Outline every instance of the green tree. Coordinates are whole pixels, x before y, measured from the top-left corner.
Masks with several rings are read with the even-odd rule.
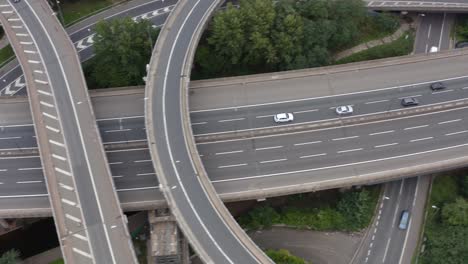
[[[303,259],[293,255],[288,251],[284,249],[274,250],[270,249],[266,251],[266,254],[277,264],[309,264]]]
[[[343,216],[345,220],[348,225],[349,229],[353,230],[357,230],[362,228],[368,225],[372,216],[373,206],[372,199],[370,195],[370,192],[364,189],[363,191],[346,192],[338,203],[338,210]]]
[[[254,209],[247,214],[239,218],[240,225],[246,228],[251,229],[269,228],[274,224],[278,223],[280,219],[280,215],[275,210],[275,209],[269,206],[263,206]]]
[[[468,198],[468,175],[463,175],[463,176],[459,178],[460,182],[460,191],[462,195],[466,198]]]
[[[0,264],[15,264],[19,262],[20,260],[19,258],[20,254],[18,250],[14,249],[4,252],[0,258]]]
[[[462,198],[457,198],[454,203],[449,203],[443,206],[442,211],[442,215],[443,221],[449,225],[456,226],[464,226],[468,227],[468,201]]]
[[[427,236],[426,249],[422,255],[422,264],[465,264],[468,259],[467,241],[468,235],[468,228],[460,226],[439,226],[431,228],[426,234]]]
[[[153,28],[151,23],[147,20],[141,20],[137,22],[127,17],[127,18],[102,21],[96,25],[96,33],[94,49],[96,54],[93,60],[92,67],[89,71],[94,84],[99,87],[109,87],[126,86],[144,84],[142,79],[146,74],[146,64],[148,64],[151,56],[153,46],[157,38],[158,30]]]

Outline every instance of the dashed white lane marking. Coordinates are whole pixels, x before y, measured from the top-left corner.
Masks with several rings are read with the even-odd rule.
[[[243,163],[241,164],[236,164],[230,165],[218,166],[218,168],[226,168],[237,167],[249,165],[247,163]]]
[[[298,114],[303,113],[316,112],[320,110],[318,109],[312,109],[308,110],[295,111],[292,113]]]
[[[369,247],[372,248],[373,246],[373,242],[371,242]]]
[[[285,158],[281,159],[270,160],[262,161],[258,162],[262,164],[268,163],[272,163],[284,161],[285,161],[289,160]]]
[[[16,139],[20,139],[22,137],[4,137],[0,138],[0,140]]]
[[[55,116],[50,114],[49,114],[45,112],[42,112],[43,115],[52,119],[57,120],[59,119]]]
[[[301,159],[306,158],[310,158],[314,157],[323,156],[327,155],[327,153],[321,153],[319,154],[314,154],[310,155],[300,156]]]
[[[233,118],[235,119],[231,119],[219,120],[218,122],[222,123],[223,122],[228,122],[241,121],[247,119],[245,118]]]
[[[130,131],[133,129],[121,129],[117,130],[109,130],[105,131],[105,133],[109,133],[120,132]]]
[[[41,80],[37,79],[33,80],[37,83],[41,84],[45,84],[45,85],[49,83],[46,81]]]
[[[453,119],[455,120],[450,120],[437,123],[440,124],[445,124],[449,123],[458,122],[462,120],[463,119]]]
[[[272,114],[268,115],[264,115],[256,116],[256,118],[271,118],[275,115],[270,115]]]
[[[4,172],[9,170],[8,169],[0,169],[0,172]]]
[[[412,97],[414,98],[415,97],[419,97],[423,95],[419,94],[417,95],[411,95],[398,98],[398,99],[402,100],[401,99]]]
[[[391,146],[397,145],[400,143],[388,143],[390,144],[376,145],[375,148],[379,148]]]
[[[415,142],[422,141],[426,140],[433,139],[433,137],[425,137],[427,138],[422,138],[410,140],[410,142]]]
[[[462,131],[454,132],[445,134],[445,136],[457,135],[458,134],[467,133],[468,131],[468,130],[464,130]]]
[[[16,36],[25,37],[30,36],[26,33],[16,33]]]
[[[468,87],[464,87],[461,89],[465,90],[468,89]]]
[[[65,189],[70,191],[74,191],[74,188],[70,186],[66,185],[62,183],[59,183],[59,186]]]
[[[47,125],[45,126],[46,128],[47,129],[56,133],[59,133],[61,131],[58,129]]]
[[[45,73],[41,70],[35,70],[32,72],[40,74],[44,74]]]
[[[32,60],[28,60],[28,63],[35,64],[39,64],[40,62],[41,61]]]
[[[77,204],[77,203],[64,198],[61,198],[61,201],[64,203],[72,206],[76,206]]]
[[[51,96],[53,95],[49,92],[42,90],[38,89],[38,91],[37,89],[38,93],[49,96]]]
[[[52,108],[54,108],[54,105],[43,101],[40,101],[40,104],[47,107]]]
[[[24,50],[25,53],[30,54],[36,54],[37,52],[33,50]]]
[[[65,217],[69,219],[78,223],[81,223],[81,219],[78,218],[69,214],[65,214]]]
[[[38,180],[40,181],[18,181],[15,183],[20,184],[31,184],[38,183],[42,183],[42,181]]]
[[[71,176],[73,175],[69,172],[64,170],[57,167],[55,167],[55,171],[56,171],[67,176]]]
[[[367,102],[364,104],[373,104],[385,102],[390,101],[388,100],[380,100],[376,101]]]
[[[203,125],[208,123],[206,122],[198,122],[194,123],[191,123],[191,125]]]
[[[80,234],[76,233],[75,233],[71,236],[73,236],[84,241],[88,241],[87,237],[84,236]]]
[[[433,94],[437,94],[450,92],[455,91],[453,89],[449,89],[447,90],[436,92],[431,93]]]
[[[371,241],[374,241],[375,239],[375,235],[373,235],[371,239]]]
[[[84,256],[89,258],[92,259],[93,259],[92,255],[81,250],[73,247],[72,250],[77,253]]]
[[[113,178],[121,178],[125,176],[122,175],[112,175]]]
[[[363,150],[363,148],[358,148],[356,149],[351,149],[347,150],[337,151],[337,153],[342,153],[353,152]]]
[[[153,173],[140,173],[136,175],[138,176],[142,176],[151,175],[155,175],[154,171]]]
[[[330,109],[335,109],[340,106],[334,106],[329,108]],[[352,107],[355,105],[353,104],[349,105],[346,106],[350,106]]]
[[[34,42],[30,42],[20,41],[20,44],[25,45],[32,45],[33,43]]]
[[[111,162],[108,164],[112,165],[123,164],[123,162],[119,161],[121,162]]]
[[[30,168],[18,168],[19,171],[35,170],[42,170],[42,167],[34,167]]]
[[[299,143],[295,143],[294,146],[298,146],[307,145],[320,143],[323,141],[312,141],[310,142],[305,142]]]
[[[359,136],[352,136],[348,137],[336,138],[332,139],[332,141],[337,141],[349,139],[359,138]]]
[[[273,146],[269,147],[257,148],[255,149],[256,151],[267,150],[274,149],[283,148],[283,146]]]
[[[243,150],[235,150],[237,151],[233,151],[223,152],[215,153],[215,155],[225,155],[230,154],[241,153],[245,151]]]
[[[152,162],[152,160],[150,159],[148,160],[135,160],[134,163],[139,163],[148,162]]]
[[[369,134],[370,136],[377,135],[392,133],[396,130],[387,130],[389,131],[385,131],[372,133]]]
[[[417,126],[404,128],[404,130],[411,130],[421,128],[427,127],[430,125],[419,125],[421,126]]]
[[[56,154],[52,154],[52,157],[62,161],[66,161],[66,158],[62,156]]]
[[[64,144],[53,140],[49,139],[49,141],[52,145],[53,144],[57,146],[64,147]]]

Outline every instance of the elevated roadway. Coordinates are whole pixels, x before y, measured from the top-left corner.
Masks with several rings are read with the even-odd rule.
[[[336,185],[323,185],[323,183],[331,183],[343,176],[334,172],[346,173],[345,167],[325,168],[313,171],[317,166],[301,156],[328,153],[317,157],[317,162],[328,161],[332,164],[349,164],[349,160],[374,160],[378,155],[389,159],[388,167],[379,167],[376,161],[374,169],[391,170],[411,165],[432,165],[419,171],[447,169],[432,161],[462,161],[463,153],[460,138],[464,139],[464,133],[450,134],[464,131],[464,109],[460,110],[392,121],[385,124],[336,128],[333,134],[328,130],[247,140],[236,142],[223,142],[199,145],[200,153],[215,187],[224,199],[233,200],[265,197],[273,194],[264,191],[269,190],[280,194],[284,191],[293,192],[347,185],[347,182],[335,181]],[[315,106],[316,101],[325,95],[327,100],[336,100],[345,94],[374,89],[376,94],[383,91],[384,85],[397,83],[402,86],[393,86],[393,105],[398,105],[398,98],[410,94],[418,96],[423,107],[430,96],[433,103],[453,100],[451,93],[456,93],[457,99],[464,98],[466,78],[463,66],[468,58],[465,51],[454,51],[430,56],[422,55],[358,64],[363,69],[357,70],[357,65],[351,65],[275,74],[257,75],[248,77],[196,82],[192,86],[191,104],[194,111],[231,107],[233,105],[282,105],[279,101],[300,99],[304,107]],[[135,144],[145,144],[142,101],[144,96],[142,90],[118,90],[113,92],[106,91],[93,98],[105,146],[120,142],[128,142],[133,150],[110,150],[108,154],[112,172],[121,201],[125,209],[152,208],[151,203],[160,196],[147,149]],[[0,175],[1,183],[0,188],[1,194],[0,205],[3,214],[19,214],[17,210],[7,210],[23,208],[24,215],[32,213],[28,209],[39,208],[47,214],[48,203],[43,181],[27,184],[17,183],[24,179],[43,180],[41,172],[24,170],[36,166],[39,157],[22,158],[14,156],[0,160],[7,167]],[[26,140],[32,141],[32,131],[28,121],[27,105],[19,98],[0,105],[1,119],[14,126],[4,126],[1,132],[3,149],[20,148],[26,153],[31,144],[23,145]],[[446,83],[452,91],[432,94],[427,86],[431,82],[449,78],[456,78]],[[328,76],[333,89],[310,89],[310,83],[322,85],[324,76]],[[368,103],[379,105],[367,93],[356,107],[357,111]],[[303,175],[292,187],[288,171]],[[305,153],[299,157],[297,151],[331,150],[332,146],[337,150],[333,152]],[[245,152],[218,154],[225,152],[240,151],[232,147],[246,145]],[[357,137],[344,140],[331,140],[349,135],[354,130]],[[348,149],[346,144],[363,144],[358,142],[364,142],[368,147],[353,147]],[[359,151],[338,154],[336,151],[364,148]],[[362,177],[351,177],[358,182],[365,183],[370,179]],[[333,113],[332,104],[322,110],[324,114]],[[384,131],[385,126],[394,131],[386,134],[369,135]],[[385,148],[372,147],[391,143],[399,143]],[[270,163],[259,162],[286,158],[287,160]],[[237,167],[221,167],[244,163],[249,164]],[[427,140],[408,142],[425,137],[434,137]],[[321,144],[299,144],[321,140]],[[397,177],[411,176],[408,170]],[[380,143],[398,138],[399,142]],[[15,117],[8,114],[11,109],[16,111]],[[271,94],[271,87],[275,88],[276,94]],[[404,130],[418,125],[423,127]],[[281,173],[272,178],[271,173]],[[446,58],[447,54],[458,56]],[[252,159],[241,159],[243,155]],[[442,141],[434,142],[440,136]],[[269,147],[278,147],[269,149],[257,150]],[[425,73],[432,77],[429,81]],[[311,141],[303,137],[312,137]],[[252,107],[251,112],[258,111]]]
[[[162,190],[171,210],[184,234],[194,249],[205,263],[273,263],[250,239],[233,218],[220,199],[208,178],[197,151],[190,125],[188,102],[188,86],[191,67],[197,43],[210,16],[221,1],[217,0],[188,0],[178,3],[163,28],[154,49],[148,72],[148,80],[146,86],[146,99],[145,112],[146,128],[151,156]]]
[[[44,170],[46,183],[64,258],[70,263],[137,263],[126,224],[126,219],[121,210],[102,145],[96,126],[95,119],[88,95],[88,91],[75,50],[47,2],[43,1],[26,1],[17,2],[2,0],[1,5],[1,20],[24,71],[28,85],[32,115],[34,120],[42,166],[38,166],[30,170]]]
[[[407,11],[430,12],[452,12],[457,13],[468,12],[468,1],[464,0],[431,0],[425,1],[415,0],[411,1],[401,0],[364,0],[367,4],[368,8],[373,10],[390,11]]]

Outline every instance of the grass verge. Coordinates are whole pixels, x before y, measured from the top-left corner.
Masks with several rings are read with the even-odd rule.
[[[63,13],[64,23],[66,25],[71,23],[96,11],[109,6],[113,4],[113,1],[109,0],[83,0],[79,1],[66,1],[60,5]]]
[[[342,64],[354,62],[372,60],[391,57],[407,55],[411,53],[413,49],[414,41],[414,33],[411,31],[407,31],[403,36],[396,40],[390,43],[377,46],[354,54],[345,58],[338,60],[333,64]]]
[[[13,50],[11,46],[9,45],[7,45],[7,46],[1,49],[0,50],[0,66],[2,66],[13,58],[14,58],[15,55]]]
[[[63,259],[59,259],[51,262],[48,263],[51,264],[64,264],[65,263]]]

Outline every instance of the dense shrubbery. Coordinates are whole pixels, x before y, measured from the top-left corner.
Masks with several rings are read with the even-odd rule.
[[[266,251],[266,254],[277,264],[311,264],[310,262],[306,262],[306,261],[298,257],[291,255],[289,251],[283,249],[277,250],[271,250],[271,249]]]
[[[468,176],[464,176],[456,177],[442,176],[435,179],[433,186],[431,198],[431,206],[436,204],[437,208],[429,207],[428,218],[425,233],[427,238],[425,251],[421,254],[422,264],[465,264],[468,259],[468,197],[466,190],[467,186],[466,183]]]
[[[326,65],[330,63],[330,53],[355,45],[359,40],[382,36],[391,32],[397,28],[399,24],[397,18],[388,14],[380,15],[376,13],[372,16],[368,15],[362,0],[329,0],[299,1],[281,0],[277,1],[265,0],[240,0],[240,9],[228,4],[227,9],[216,14],[206,35],[199,46],[196,56],[196,66],[194,74],[196,78],[203,78],[238,75],[263,72],[296,69]]]
[[[457,40],[458,41],[468,41],[468,15],[459,15],[457,20],[457,24],[455,29]]]
[[[303,206],[300,207],[288,206],[277,208],[268,205],[255,208],[247,214],[239,218],[239,222],[244,228],[253,229],[268,228],[275,224],[283,224],[299,228],[310,228],[316,230],[334,230],[355,231],[364,228],[370,223],[376,203],[377,197],[377,190],[370,191],[365,189],[361,191],[350,191],[342,194],[336,206],[328,204],[322,205],[320,208]]]

